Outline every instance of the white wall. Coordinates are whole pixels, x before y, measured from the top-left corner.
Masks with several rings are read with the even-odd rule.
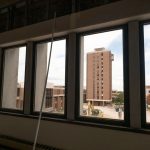
[[[3,82],[4,82],[3,87],[2,98],[3,96],[2,100],[3,101],[2,103],[2,107],[5,108],[9,108],[16,109],[16,104],[17,92],[17,88],[18,72],[19,55],[19,48],[14,48],[16,49],[7,49],[5,55],[5,62],[4,67],[5,65],[4,73],[4,77]]]
[[[36,70],[36,85],[35,83],[36,87],[35,100],[35,110],[38,111],[39,111],[41,107],[41,103],[43,96],[43,90],[45,85],[45,81],[47,68],[47,59],[44,58],[47,58],[47,44],[45,43],[42,44],[38,44],[37,47],[37,62],[36,67],[37,65]],[[44,103],[43,108],[45,108],[45,100]]]

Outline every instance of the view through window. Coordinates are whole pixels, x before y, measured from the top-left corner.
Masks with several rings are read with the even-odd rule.
[[[24,87],[25,71],[26,53],[26,47],[16,47],[18,48],[14,48],[6,49],[5,51],[4,66],[3,83],[2,100],[2,106],[3,108],[14,109],[23,110],[24,91]]]
[[[100,33],[87,35],[81,37],[81,54],[80,73],[81,71],[80,80],[80,115],[86,117],[107,118],[111,119],[124,120],[124,94],[123,71],[123,32],[122,28],[117,30]]]
[[[65,79],[66,51],[66,40],[57,40],[59,41],[54,41],[53,44],[51,58],[50,67],[48,75],[48,79],[46,89],[44,104],[43,108],[43,112],[47,113],[64,114],[65,94]],[[35,104],[34,109],[35,111],[39,111],[41,106],[41,103],[43,95],[44,90],[44,86],[46,75],[47,70],[48,62],[50,51],[51,42],[46,42],[48,43],[41,43],[37,44],[37,52],[36,71],[36,78],[35,97]]]
[[[150,66],[149,68],[150,64],[150,35],[149,37],[150,29],[150,25],[148,24],[149,25],[144,25],[144,47],[145,63],[145,92],[146,96],[145,94],[146,111],[146,120],[149,124],[150,122]]]

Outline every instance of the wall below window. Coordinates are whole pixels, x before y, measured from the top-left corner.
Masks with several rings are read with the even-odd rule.
[[[41,123],[41,127],[40,129],[38,142],[45,145],[49,145],[52,146],[66,150],[105,150],[109,149],[114,150],[134,150],[132,149],[140,150],[144,150],[150,147],[149,136],[150,135],[124,131],[120,131],[108,129],[105,129],[79,125],[64,123],[55,122],[51,121],[42,121]],[[25,118],[10,116],[6,116],[0,115],[0,134],[8,135],[14,137],[21,139],[22,139],[33,142],[35,131],[37,120],[35,119]]]

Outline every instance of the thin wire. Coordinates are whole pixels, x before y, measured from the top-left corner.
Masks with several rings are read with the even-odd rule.
[[[51,56],[53,44],[54,35],[56,23],[56,11],[54,14],[54,23],[52,29],[52,35],[51,42],[50,51],[48,65],[46,76],[44,87],[44,89],[41,105],[40,112],[39,116],[38,121],[36,132],[34,141],[33,150],[37,149],[36,148],[37,141],[39,133],[40,125],[41,123],[42,113],[44,102],[45,95],[47,82],[49,70],[50,66]]]

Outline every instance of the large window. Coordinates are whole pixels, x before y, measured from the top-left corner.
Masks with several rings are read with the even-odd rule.
[[[44,101],[43,112],[53,114],[64,114],[65,106],[65,84],[66,56],[66,40],[64,39],[62,40],[54,41],[53,44],[51,56],[50,68],[48,74],[48,78],[46,88],[45,97]],[[46,76],[47,69],[49,56],[50,52],[51,42],[48,42],[44,43],[40,43],[36,45],[36,51],[37,49],[36,56],[36,74],[35,93],[35,98],[34,111],[39,111],[41,106],[42,96],[43,98],[44,87]]]
[[[123,46],[123,29],[116,29],[118,30],[113,30],[100,33],[88,34],[82,34],[80,40],[81,51],[80,54],[80,90],[79,95],[80,103],[80,116],[85,118],[95,118],[99,119],[100,118],[120,120],[124,120],[124,103],[128,97],[125,97],[124,88],[124,79]]]
[[[9,48],[4,50],[4,54],[3,71],[3,82],[2,97],[2,108],[8,109],[12,109],[23,110],[24,91],[24,87],[25,71],[26,53],[26,47],[18,47],[14,48]]]
[[[150,123],[150,38],[149,34],[150,30],[150,24],[146,24],[145,26],[144,24],[144,52],[145,68],[145,96],[146,112],[146,122]]]

